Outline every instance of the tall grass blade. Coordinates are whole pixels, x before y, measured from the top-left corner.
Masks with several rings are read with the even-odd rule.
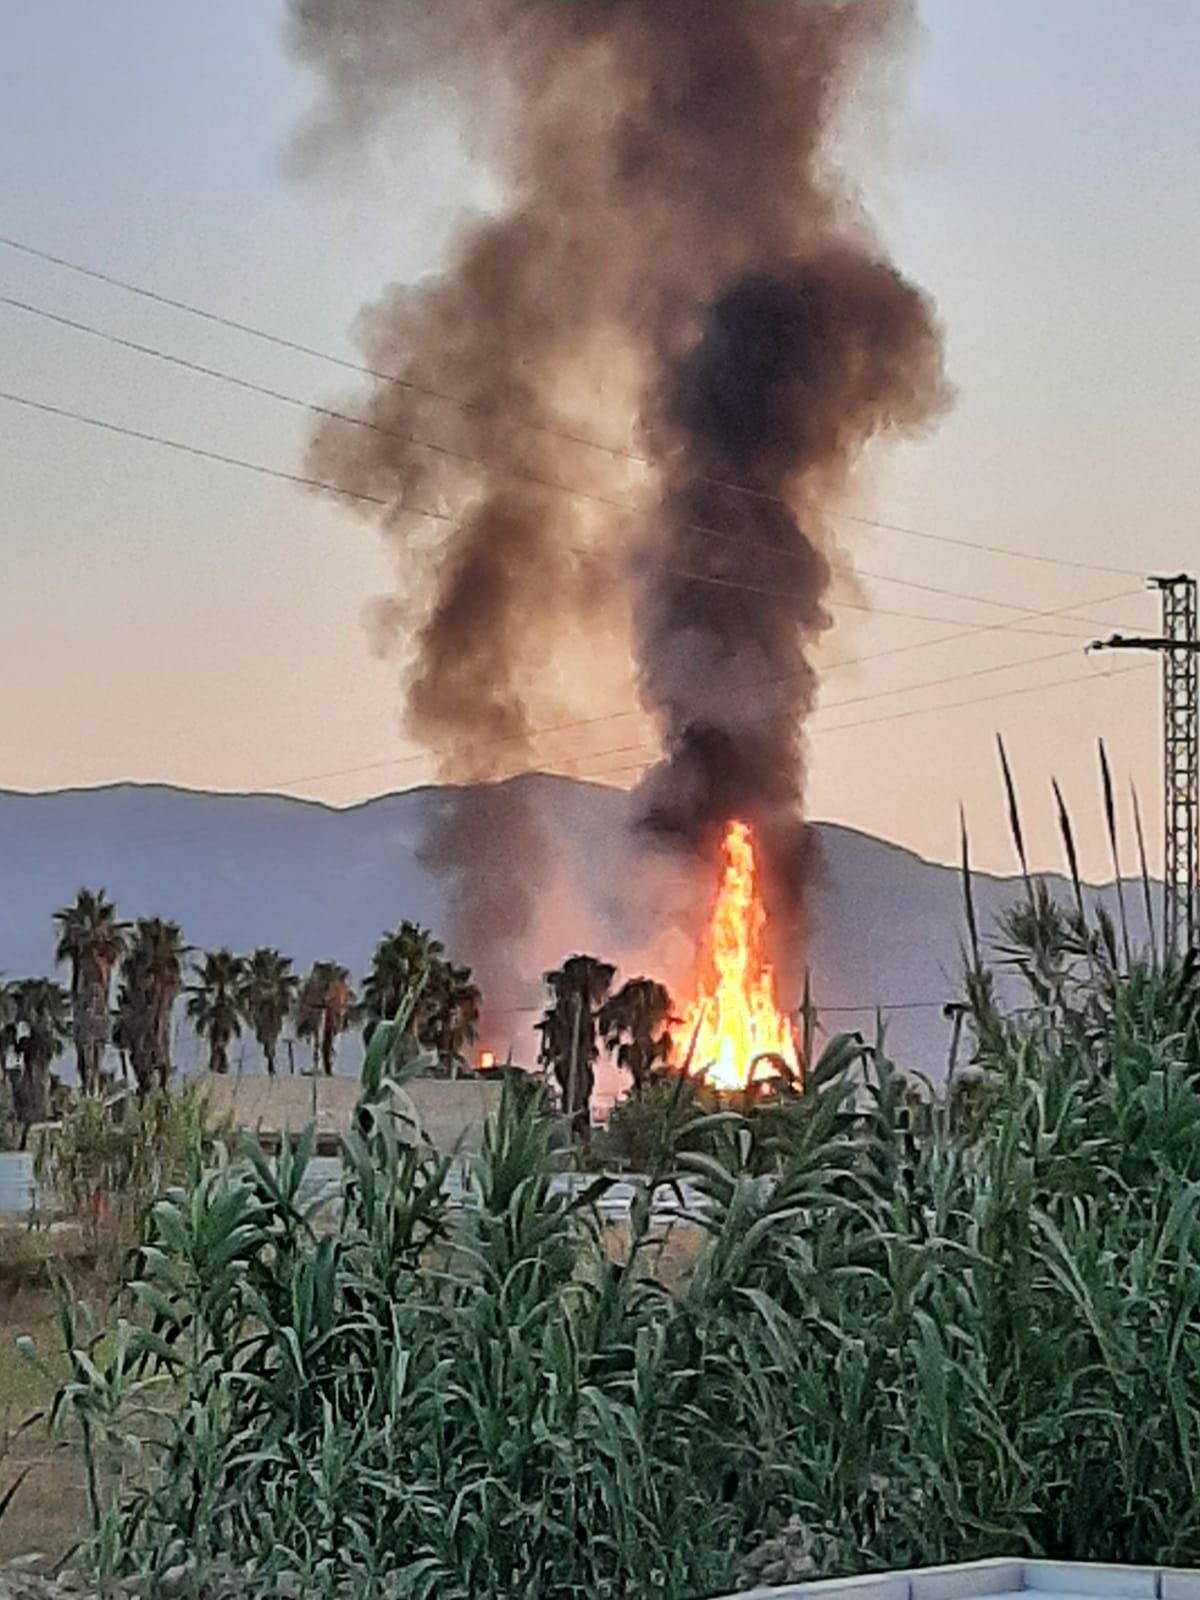
[[[1147,922],[1149,945],[1152,956],[1157,956],[1159,951],[1154,915],[1152,886],[1148,865],[1146,847],[1139,800],[1136,788],[1131,781],[1131,796],[1140,871]],[[1164,948],[1162,955],[1164,959],[1166,953]]]
[[[997,735],[997,744],[1004,780],[1010,829],[1020,865],[1028,896],[1032,902],[1033,891],[1017,795],[1013,775],[1002,736]]]
[[[4,1492],[0,1494],[0,1521],[5,1516],[22,1485],[33,1470],[33,1462],[23,1467]]]
[[[973,887],[973,877],[970,859],[969,839],[964,807],[960,806],[961,878],[962,882],[965,914],[969,937],[972,966],[976,972],[981,968],[982,958]]]
[[[1057,779],[1052,779],[1052,787],[1056,803],[1058,821],[1068,863],[1077,912],[1082,926],[1085,914],[1077,852],[1071,821],[1062,791]]]
[[[427,968],[420,972],[402,996],[395,1015],[376,1029],[366,1052],[361,1073],[361,1100],[372,1104],[383,1094],[386,1083],[414,1075],[415,1059],[424,1057],[418,1048],[412,1062],[401,1062],[400,1053],[406,1040],[417,1043],[410,1031],[415,1012],[428,982],[429,972]]]
[[[683,1060],[681,1070],[681,1076],[686,1079],[691,1075],[697,1043],[704,1019],[702,1015],[697,1018]]]
[[[1118,824],[1113,781],[1105,743],[1102,737],[1098,743],[1106,826],[1108,834],[1121,931],[1124,961],[1126,972],[1132,964],[1132,951],[1124,891],[1123,877],[1120,858]]]
[[[811,967],[806,964],[803,989],[799,1014],[799,1045],[798,1056],[802,1079],[806,1080],[810,1066],[815,1058],[815,1037],[817,1022],[817,1014],[813,997]]]

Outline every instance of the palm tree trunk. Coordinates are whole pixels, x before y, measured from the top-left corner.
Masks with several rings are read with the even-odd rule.
[[[165,1092],[170,1074],[171,1032],[171,1006],[165,1003],[165,997],[160,997],[156,1009],[153,1038],[154,1059],[150,1066],[153,1073],[157,1076],[159,1087]]]
[[[18,1148],[22,1151],[26,1150],[30,1126],[44,1118],[39,1114],[38,1103],[37,1082],[32,1062],[27,1058],[15,1075],[13,1082],[13,1104],[15,1116],[21,1130]]]
[[[83,973],[74,978],[72,991],[73,1023],[78,1071],[82,1091],[87,1095],[97,1095],[100,1089],[100,1077],[106,1040],[108,1008],[108,990]]]
[[[29,1075],[29,1123],[45,1121],[48,1115],[48,1077],[49,1061],[38,1052],[28,1058],[26,1069]]]
[[[583,996],[577,993],[574,998],[570,1059],[568,1065],[567,1113],[573,1132],[582,1142],[586,1142],[590,1130],[588,1112],[588,1097],[581,1095],[582,1080],[581,1061],[582,1052],[580,1034],[583,1010]]]

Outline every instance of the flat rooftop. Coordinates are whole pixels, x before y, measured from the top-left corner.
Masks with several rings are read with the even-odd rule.
[[[1200,1570],[1157,1567],[1000,1559],[831,1580],[820,1579],[750,1591],[732,1600],[826,1600],[1039,1600],[1196,1600],[1200,1600]]]

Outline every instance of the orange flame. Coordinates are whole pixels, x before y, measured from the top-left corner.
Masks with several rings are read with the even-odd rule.
[[[780,1056],[793,1072],[797,1069],[795,1045],[788,1019],[776,1009],[774,973],[762,958],[762,939],[767,916],[759,892],[753,835],[747,823],[731,822],[723,840],[725,864],[708,934],[708,979],[699,983],[699,995],[687,1011],[685,1039],[691,1042],[692,1070],[722,1090],[745,1089],[753,1078],[772,1075],[763,1071],[762,1056]]]

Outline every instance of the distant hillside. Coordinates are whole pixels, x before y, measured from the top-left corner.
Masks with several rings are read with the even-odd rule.
[[[405,916],[443,928],[444,890],[419,859],[421,844],[447,793],[434,787],[391,794],[345,810],[278,796],[213,794],[156,786],[121,786],[33,795],[0,792],[0,970],[11,976],[51,970],[53,947],[50,915],[84,884],[106,887],[125,916],[160,914],[176,918],[195,946],[276,944],[303,966],[331,956],[362,973],[380,932]],[[896,1059],[941,1076],[949,1034],[939,1006],[955,992],[962,927],[959,874],[874,837],[833,824],[818,824],[822,868],[812,896],[814,988],[829,1027],[873,1027],[876,1004],[886,1013],[889,1040]],[[551,885],[522,959],[529,982],[521,1010],[494,1019],[488,1045],[528,1061],[540,971],[577,947],[616,959],[630,949],[627,797],[619,791],[562,778],[534,775],[511,781],[531,797],[552,838]],[[987,926],[1014,891],[1012,881],[980,876],[976,891],[981,920]],[[185,1067],[199,1064],[195,1041],[180,1036],[178,1055]],[[471,804],[474,791],[457,791],[459,803]]]

